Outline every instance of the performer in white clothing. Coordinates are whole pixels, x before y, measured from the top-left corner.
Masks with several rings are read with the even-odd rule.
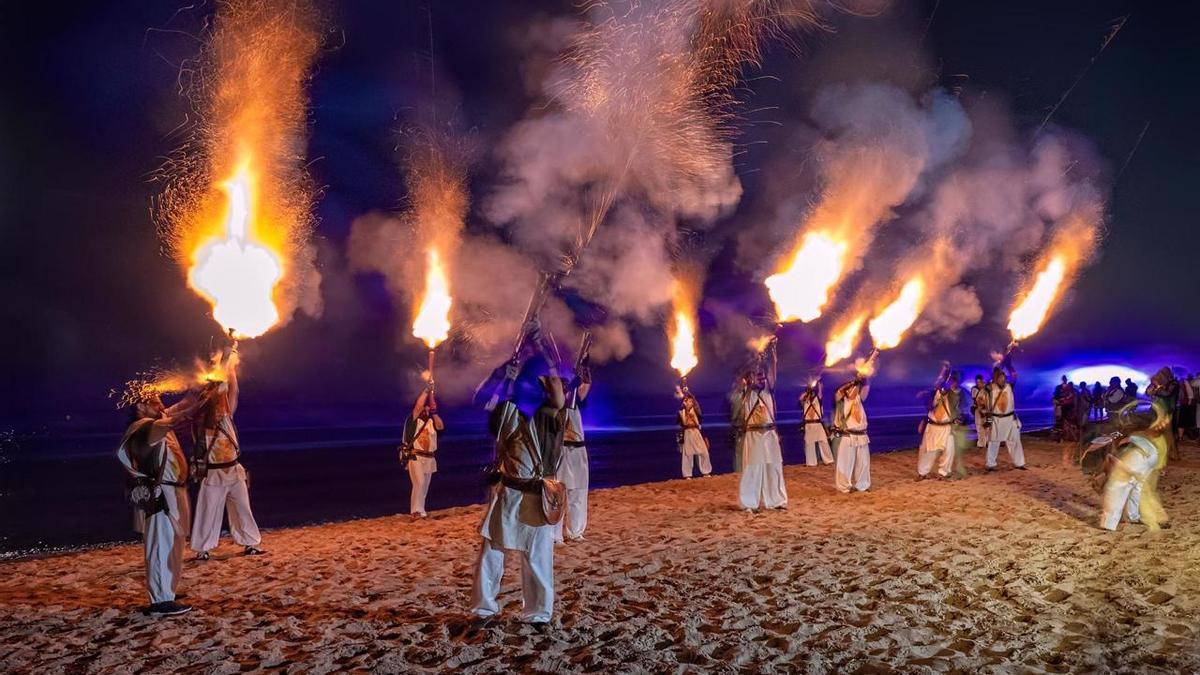
[[[871,483],[869,437],[867,433],[868,423],[863,402],[869,394],[870,386],[867,378],[858,377],[842,385],[835,393],[834,444],[836,461],[835,486],[839,492],[848,493],[853,490],[862,492],[869,490]]]
[[[1137,413],[1123,414],[1117,424],[1125,436],[1125,445],[1105,459],[1105,469],[1108,475],[1104,487],[1100,526],[1108,530],[1116,530],[1123,512],[1129,523],[1144,522],[1150,530],[1157,530],[1168,523],[1167,515],[1161,504],[1157,490],[1158,478],[1168,459],[1168,437],[1171,433],[1171,415],[1162,403],[1155,401],[1153,405],[1153,418],[1149,419]]]
[[[407,469],[412,485],[410,500],[410,514],[416,518],[428,517],[425,504],[433,474],[437,471],[436,453],[438,448],[438,434],[444,430],[444,424],[439,415],[434,390],[435,383],[431,380],[419,396],[410,415],[405,424],[403,443],[401,447],[401,462],[407,464]]]
[[[760,355],[750,372],[744,375],[732,396],[733,424],[739,435],[736,443],[740,464],[739,504],[744,511],[752,512],[761,508],[784,509],[787,504],[787,494],[784,482],[782,453],[776,426],[776,408],[773,393],[773,379],[775,344],[773,339],[764,353]]]
[[[248,474],[240,462],[241,455],[237,432],[232,419],[238,404],[239,390],[237,374],[238,363],[237,342],[232,340],[224,349],[220,362],[224,381],[213,383],[215,394],[198,416],[195,433],[196,475],[202,479],[198,494],[190,545],[198,560],[208,560],[212,549],[218,545],[223,517],[228,512],[229,529],[233,540],[243,547],[243,555],[259,555],[265,553],[259,546],[262,537],[250,507]]]
[[[694,469],[697,464],[702,477],[709,477],[712,471],[708,440],[703,436],[701,410],[695,398],[685,386],[679,389],[682,400],[681,408],[677,415],[678,431],[677,442],[682,459],[682,474],[685,479],[692,479]]]
[[[951,410],[951,402],[946,386],[950,376],[949,364],[944,362],[942,370],[935,383],[925,419],[922,424],[923,432],[918,454],[918,481],[927,478],[936,465],[936,472],[939,478],[949,478],[954,467],[956,449],[953,427],[959,412]]]
[[[972,410],[977,435],[976,446],[984,449],[987,445],[988,433],[989,429],[986,423],[989,403],[988,396],[988,390],[983,375],[975,375],[975,385],[971,388]]]
[[[501,401],[492,411],[489,420],[489,428],[495,439],[496,465],[491,499],[480,530],[481,542],[472,591],[472,613],[481,618],[493,617],[501,610],[498,601],[506,553],[520,554],[521,559],[522,619],[530,623],[547,623],[551,620],[554,600],[553,561],[554,552],[553,527],[548,523],[542,504],[542,478],[557,461],[555,444],[561,444],[563,433],[562,416],[554,413],[566,404],[562,384],[553,365],[550,377],[542,379],[547,398],[532,421],[513,401],[514,386],[520,371],[516,362],[506,366]]]
[[[566,386],[567,398],[565,413],[564,439],[562,445],[562,458],[556,475],[567,490],[567,515],[555,526],[556,542],[562,542],[564,538],[571,541],[583,540],[587,523],[589,475],[589,461],[581,412],[581,408],[585,403],[592,385],[591,372],[585,352],[576,367],[576,378]]]
[[[799,407],[802,412],[804,423],[805,462],[807,466],[816,466],[818,462],[818,452],[821,464],[833,464],[833,459],[828,436],[823,420],[822,400],[823,396],[823,387],[821,381],[817,380],[809,385],[801,395],[799,399]]]
[[[175,601],[182,570],[182,559],[190,522],[190,513],[187,489],[188,463],[173,428],[185,424],[205,400],[192,394],[170,408],[165,408],[157,392],[132,396],[133,414],[118,450],[118,458],[131,477],[131,495],[139,501],[134,507],[134,527],[143,537],[147,585],[150,599],[149,613],[157,615],[178,615],[190,611],[191,607]]]
[[[993,370],[993,380],[988,387],[988,423],[989,427],[986,466],[988,471],[995,471],[1000,444],[1004,443],[1015,468],[1025,470],[1025,460],[1020,436],[1021,424],[1015,413],[1015,403],[1012,384],[1016,379],[1016,372],[1006,358],[1003,367],[997,365]]]

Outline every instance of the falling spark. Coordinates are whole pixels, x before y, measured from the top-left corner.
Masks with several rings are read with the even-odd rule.
[[[827,232],[817,231],[806,234],[786,268],[778,273],[767,278],[764,282],[775,305],[777,320],[783,322],[798,320],[806,323],[819,317],[828,302],[831,291],[841,277],[845,264],[847,245],[845,241],[836,240]]]
[[[279,321],[279,314],[273,299],[275,288],[284,272],[278,255],[249,236],[248,226],[255,214],[254,178],[247,165],[243,165],[222,187],[228,197],[225,236],[211,239],[197,249],[193,265],[189,272],[189,284],[212,304],[214,319],[227,331],[232,330],[238,338],[252,338],[263,334]]]
[[[833,335],[827,343],[825,349],[826,353],[825,366],[830,367],[850,356],[859,340],[862,328],[866,320],[866,314],[862,313],[855,316],[841,328],[835,331]]]
[[[898,346],[919,315],[922,308],[925,294],[925,282],[919,277],[910,280],[903,286],[899,295],[895,300],[881,311],[867,325],[876,349],[890,349]]]
[[[1075,214],[1058,230],[1038,266],[1033,282],[1023,293],[1010,315],[1008,328],[1014,341],[1024,340],[1038,332],[1063,293],[1069,281],[1093,252],[1097,243],[1097,231],[1090,219]]]
[[[430,350],[435,348],[448,337],[451,326],[449,315],[452,305],[448,280],[436,248],[429,248],[424,297],[413,323],[413,335],[424,341]]]

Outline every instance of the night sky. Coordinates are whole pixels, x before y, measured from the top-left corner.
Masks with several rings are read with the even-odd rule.
[[[178,143],[187,108],[178,93],[179,64],[199,50],[193,38],[212,4],[180,10],[178,3],[97,1],[85,3],[0,3],[0,256],[5,386],[3,416],[13,424],[105,409],[107,391],[155,361],[185,361],[202,352],[219,329],[207,316],[208,306],[187,289],[180,269],[160,253],[151,219],[152,173]],[[731,222],[753,217],[778,128],[769,123],[803,116],[815,73],[828,74],[831,56],[855,44],[863,56],[859,78],[900,65],[871,61],[878,44],[919,45],[930,84],[1003,101],[1023,127],[1034,128],[1090,61],[1113,23],[1128,14],[1129,20],[1052,119],[1091,138],[1116,175],[1102,257],[1077,283],[1072,297],[1021,357],[1030,365],[1103,362],[1199,367],[1200,303],[1196,299],[1200,237],[1194,206],[1200,187],[1197,134],[1197,10],[1192,2],[922,0],[900,3],[884,18],[839,17],[835,33],[804,36],[793,50],[776,45],[748,84],[738,167],[747,193]],[[395,327],[406,310],[394,306],[380,279],[352,275],[345,265],[344,244],[354,218],[374,209],[396,209],[403,198],[394,131],[430,101],[430,3],[436,86],[460,100],[459,113],[485,146],[498,140],[531,104],[519,83],[521,58],[513,37],[538,16],[569,14],[576,5],[569,0],[400,1],[328,3],[331,32],[311,87],[310,170],[324,190],[316,206],[326,311],[319,321],[301,317],[247,347],[255,398],[280,410],[394,403],[408,398],[403,375],[422,359],[420,346],[397,353]],[[915,341],[895,353],[918,381],[941,356],[978,364],[1006,338],[1000,317],[988,317],[954,345]],[[615,390],[646,391],[670,387],[661,330],[636,332],[634,356],[601,372]],[[718,263],[708,293],[742,293],[748,282]],[[723,387],[731,371],[707,356],[696,379],[702,386]],[[472,181],[482,191],[495,169],[485,159]],[[826,336],[797,329],[791,341],[821,343]],[[1146,123],[1145,138],[1125,166]]]

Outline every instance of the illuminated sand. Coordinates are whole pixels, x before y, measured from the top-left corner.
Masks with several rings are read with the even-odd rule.
[[[307,670],[614,671],[689,672],[743,670],[883,672],[1193,671],[1200,669],[1200,469],[1195,448],[1162,479],[1164,501],[1176,526],[1154,537],[1137,525],[1109,534],[1094,527],[1098,501],[1076,472],[1062,473],[1054,445],[1031,442],[1029,472],[1005,471],[952,483],[913,483],[914,452],[874,457],[875,490],[865,495],[840,496],[832,490],[831,468],[788,467],[789,512],[749,516],[733,510],[734,476],[668,482],[594,492],[588,541],[557,549],[557,622],[545,633],[509,620],[478,630],[464,620],[481,507],[449,509],[422,523],[398,517],[267,532],[268,557],[242,559],[228,542],[208,564],[187,563],[185,599],[198,608],[185,618],[153,620],[135,611],[144,600],[139,547],[127,546],[0,565],[0,671],[190,670],[196,672],[232,672],[259,667]],[[511,566],[502,599],[510,616],[519,602]],[[982,457],[972,452],[970,468],[981,471]]]

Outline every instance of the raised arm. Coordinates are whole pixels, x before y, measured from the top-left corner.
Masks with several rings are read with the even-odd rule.
[[[237,372],[240,361],[237,341],[232,338],[223,350],[221,361],[227,388],[226,394],[229,413],[232,415],[237,409],[240,390],[238,381]]]
[[[416,420],[419,419],[426,405],[426,403],[429,397],[429,386],[427,385],[418,396],[413,407],[411,414],[412,419]]]

